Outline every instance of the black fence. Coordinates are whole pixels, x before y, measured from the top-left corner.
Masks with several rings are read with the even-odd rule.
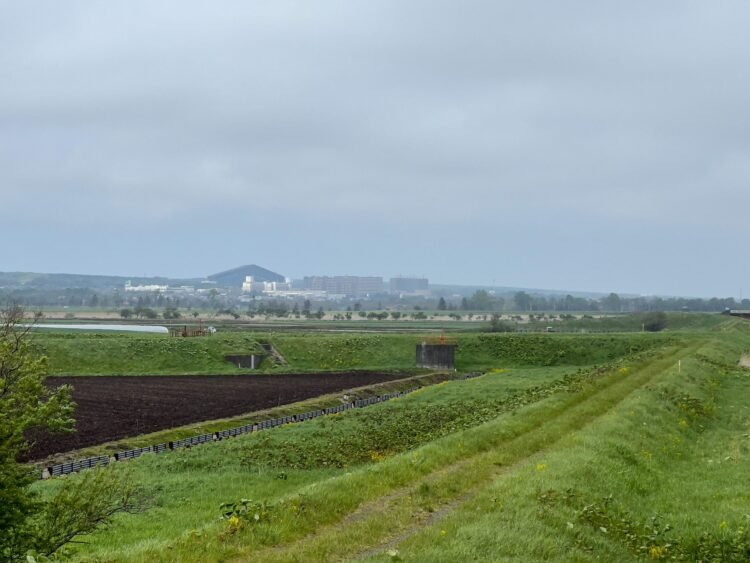
[[[41,478],[45,479],[52,477],[58,477],[64,475],[99,466],[105,466],[110,464],[110,456],[98,456],[77,461],[60,464],[45,468],[42,472]]]
[[[256,423],[211,433],[115,453],[113,457],[105,456],[99,456],[77,461],[54,465],[43,469],[40,478],[44,479],[66,475],[99,466],[105,466],[114,461],[125,461],[137,458],[148,453],[159,453],[198,446],[206,443],[218,441],[249,433],[262,431],[287,424],[301,422],[322,416],[339,413],[355,408],[363,408],[368,406],[404,396],[421,388],[416,387],[404,391],[357,400],[321,410],[316,410],[278,418],[264,420]],[[468,379],[484,375],[479,372],[465,374],[461,379]]]

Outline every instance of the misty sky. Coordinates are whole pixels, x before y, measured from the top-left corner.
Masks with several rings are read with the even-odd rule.
[[[5,241],[0,250],[0,270],[145,275],[199,276],[253,262],[294,278],[313,274],[424,275],[436,282],[698,296],[750,296],[750,262],[747,257],[750,201],[750,2],[726,0],[720,3],[689,1],[408,1],[41,2],[0,2],[0,213]]]

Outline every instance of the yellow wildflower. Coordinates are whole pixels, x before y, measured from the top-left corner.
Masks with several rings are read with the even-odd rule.
[[[667,552],[667,548],[663,546],[652,546],[649,550],[649,556],[653,559],[661,559],[665,556]]]
[[[233,530],[238,530],[242,527],[242,523],[240,519],[237,515],[233,515],[228,521],[230,529]]]

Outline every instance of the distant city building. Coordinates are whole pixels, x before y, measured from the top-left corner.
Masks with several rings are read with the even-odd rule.
[[[425,293],[429,291],[429,282],[427,278],[400,277],[390,278],[390,291],[393,293]]]
[[[127,292],[165,292],[169,289],[169,285],[132,285],[131,281],[127,281],[124,286],[124,290]]]
[[[246,276],[245,280],[242,285],[242,291],[248,293],[252,292],[268,294],[274,294],[291,291],[292,285],[290,278],[285,278],[285,282],[269,281],[257,282],[253,276]]]
[[[328,293],[349,296],[359,296],[383,292],[384,286],[382,277],[368,276],[306,276],[303,280],[303,288],[307,290],[318,291],[323,291]]]
[[[184,286],[170,287],[169,289],[170,293],[177,293],[192,294],[196,292],[195,288],[194,286],[182,285]]]

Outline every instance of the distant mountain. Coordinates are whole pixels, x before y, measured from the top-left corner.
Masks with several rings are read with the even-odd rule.
[[[99,290],[122,289],[128,280],[134,285],[163,285],[176,286],[187,285],[199,287],[205,278],[172,278],[161,276],[156,277],[95,275],[59,273],[10,272],[0,272],[0,289],[21,290],[57,290],[86,288]],[[218,287],[239,288],[247,276],[254,276],[257,281],[284,281],[284,276],[256,265],[249,265],[236,268],[209,276],[207,279],[214,282]]]
[[[100,289],[108,289],[123,288],[125,282],[130,281],[135,285],[144,284],[171,285],[183,285],[194,280],[177,280],[164,277],[134,277],[95,275],[18,272],[0,272],[0,288],[17,289],[55,290],[81,288]]]
[[[253,276],[256,281],[265,282],[284,282],[284,276],[264,268],[257,265],[246,265],[208,276],[209,280],[216,282],[217,285],[225,287],[240,287],[245,280],[246,276]]]

